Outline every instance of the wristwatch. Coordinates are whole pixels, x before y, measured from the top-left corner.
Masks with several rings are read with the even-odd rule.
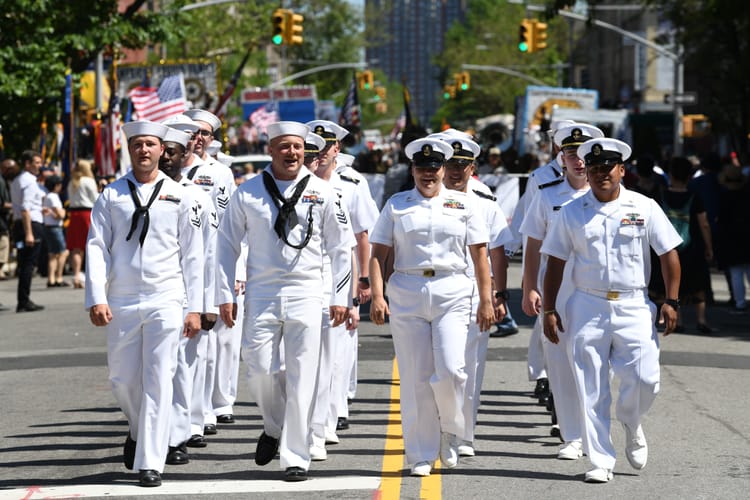
[[[502,299],[506,301],[509,300],[509,294],[508,290],[503,290],[501,291],[495,291],[494,296],[497,299]]]
[[[356,297],[354,297],[352,303],[354,307],[358,307],[360,304],[360,302],[358,298]]]
[[[675,311],[679,311],[680,309],[680,304],[679,299],[665,299],[664,303],[671,306]]]
[[[363,285],[365,286],[365,288],[370,286],[370,282],[369,277],[360,277],[358,281]]]

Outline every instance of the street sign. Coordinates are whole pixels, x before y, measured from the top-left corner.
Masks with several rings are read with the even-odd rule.
[[[670,104],[675,103],[685,105],[693,105],[697,104],[698,97],[696,92],[685,92],[685,93],[673,95],[669,94],[664,94],[664,104]]]

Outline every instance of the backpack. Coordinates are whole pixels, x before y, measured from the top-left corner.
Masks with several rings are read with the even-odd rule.
[[[678,252],[684,250],[691,243],[690,228],[690,211],[693,199],[693,195],[691,195],[685,204],[679,208],[673,208],[667,205],[662,195],[662,207],[668,219],[682,239],[682,243],[677,248]]]

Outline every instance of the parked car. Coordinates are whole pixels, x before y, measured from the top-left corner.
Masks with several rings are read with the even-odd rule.
[[[235,156],[233,161],[231,167],[236,179],[240,177],[246,178],[246,177],[250,172],[257,173],[268,165],[271,161],[270,155],[264,154],[248,154],[244,155]],[[249,165],[253,168],[251,170],[246,167]]]

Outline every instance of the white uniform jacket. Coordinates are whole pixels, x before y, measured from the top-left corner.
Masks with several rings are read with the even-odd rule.
[[[574,260],[573,273],[573,282],[577,288],[604,291],[621,291],[646,289],[650,278],[650,258],[649,247],[653,248],[657,255],[662,255],[680,244],[681,239],[662,210],[654,200],[620,186],[619,199],[606,203],[599,202],[591,191],[564,206],[543,242],[541,252],[567,261],[571,256]]]
[[[405,272],[430,269],[445,272],[467,272],[469,258],[467,249],[467,245],[487,243],[489,239],[486,224],[473,199],[468,194],[441,187],[440,193],[432,198],[424,198],[416,188],[393,195],[387,202],[377,221],[370,237],[371,242],[385,245],[393,248],[395,258],[394,267],[395,272]]]
[[[362,213],[356,215],[359,221],[352,221],[355,235],[356,234],[365,230],[370,231],[378,217],[379,211],[372,195],[367,179],[359,172],[350,166],[337,166],[335,173],[340,177],[342,177],[355,185],[357,193],[356,200],[357,209]],[[350,206],[351,213],[355,213],[355,209]]]
[[[496,202],[494,195],[480,191],[482,194],[477,193],[472,187],[471,181],[468,186],[467,194],[476,201],[475,203],[486,225],[489,239],[488,249],[494,249],[509,244],[512,240],[512,234],[508,226],[506,217],[499,205]],[[468,272],[469,276],[474,277],[474,268],[473,261],[469,258],[467,262],[469,271]],[[481,186],[485,185],[477,181]]]
[[[208,193],[190,181],[187,177],[183,177],[180,182],[196,200],[195,208],[190,218],[199,217],[196,221],[200,224],[203,239],[204,257],[203,261],[204,271],[203,293],[204,303],[202,312],[218,314],[219,310],[215,304],[216,262],[216,244],[218,225],[217,211]]]
[[[216,208],[219,221],[223,218],[229,199],[236,189],[235,179],[231,169],[225,165],[210,157],[206,160],[203,160],[194,154],[194,161],[190,166],[182,168],[182,175],[208,192],[214,202]]]
[[[86,250],[87,260],[86,309],[98,304],[107,304],[109,296],[124,297],[133,296],[135,301],[140,296],[175,291],[187,293],[187,311],[192,312],[203,312],[203,242],[199,221],[194,218],[196,202],[185,188],[159,171],[155,183],[139,184],[131,171],[105,188],[94,205]],[[149,209],[150,226],[143,245],[138,240],[144,221],[143,216],[130,240],[126,242],[135,208],[127,181],[133,182],[144,207],[160,179],[164,180],[158,196]]]
[[[337,295],[332,297],[331,304],[345,306],[349,303],[351,280],[351,253],[353,236],[347,212],[328,183],[317,177],[303,166],[296,179],[290,182],[276,182],[283,197],[290,198],[298,181],[308,175],[312,176],[296,205],[297,225],[289,231],[288,241],[296,245],[304,240],[307,229],[308,211],[311,206],[313,221],[312,236],[307,246],[300,250],[293,248],[280,239],[274,230],[278,209],[263,183],[263,175],[258,175],[243,183],[232,197],[219,227],[217,251],[218,266],[217,281],[217,304],[237,302],[234,297],[235,264],[240,254],[242,240],[248,235],[247,280],[247,294],[255,298],[302,297],[323,294],[322,268],[324,250],[330,258]],[[264,170],[271,173],[269,166]]]
[[[341,175],[336,172],[333,172],[330,179],[331,186],[343,201],[349,213],[353,232],[357,234],[362,232],[371,230],[375,223],[379,215],[379,210],[368,190],[363,190],[359,187],[361,183],[357,178],[351,177],[347,174]]]

